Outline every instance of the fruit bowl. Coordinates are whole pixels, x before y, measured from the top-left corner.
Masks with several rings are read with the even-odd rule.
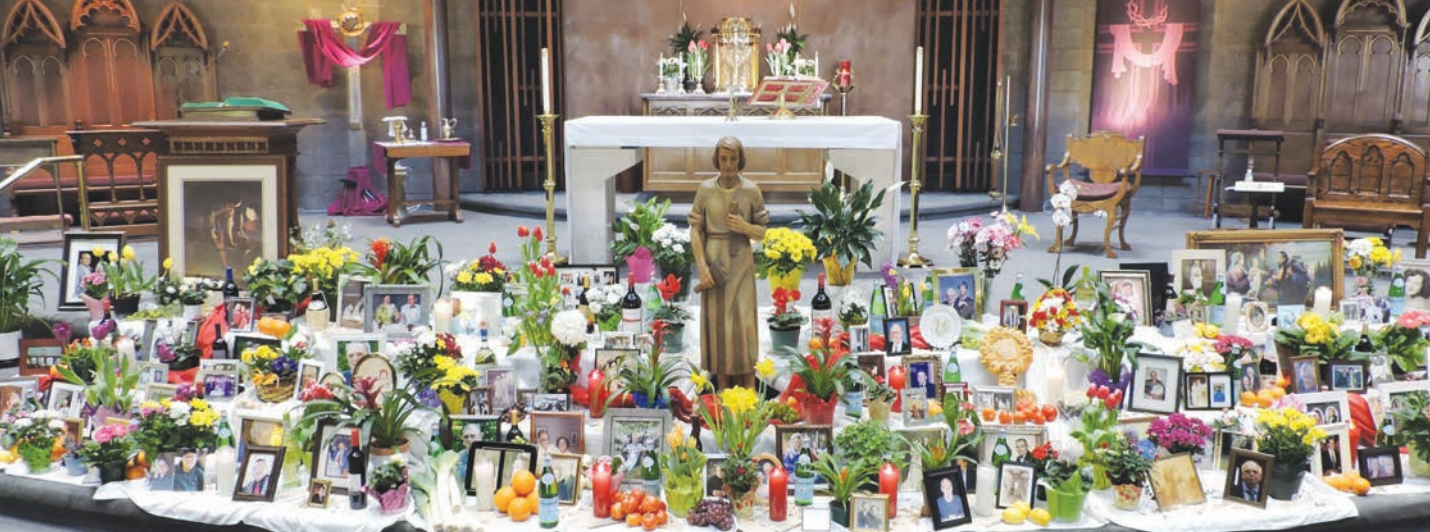
[[[733,504],[727,499],[715,497],[705,497],[694,506],[687,515],[687,522],[692,528],[703,531],[722,532],[730,532],[738,528],[738,523],[733,513]]]

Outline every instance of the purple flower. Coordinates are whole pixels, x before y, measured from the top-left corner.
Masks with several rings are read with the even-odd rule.
[[[60,341],[62,345],[69,345],[73,332],[72,327],[68,322],[60,321],[54,323],[51,327],[54,337]]]
[[[897,287],[900,279],[895,268],[894,263],[890,262],[885,262],[881,265],[881,269],[880,271],[884,279],[886,287]]]
[[[160,362],[169,363],[174,361],[175,354],[171,346],[165,342],[158,343],[156,350],[156,355]]]
[[[106,319],[99,322],[90,329],[91,336],[97,339],[107,338],[112,333],[113,333],[117,326],[113,320]]]
[[[181,401],[185,402],[194,399],[195,391],[192,385],[186,384],[178,386],[174,396],[174,401]]]

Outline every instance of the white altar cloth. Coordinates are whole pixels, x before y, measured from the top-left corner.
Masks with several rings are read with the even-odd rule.
[[[93,496],[94,500],[111,500],[128,499],[147,513],[168,518],[225,526],[242,523],[275,531],[310,532],[378,532],[400,520],[406,520],[419,529],[427,529],[425,520],[417,513],[410,499],[406,511],[391,515],[381,515],[376,500],[370,499],[368,509],[361,511],[349,510],[346,497],[333,497],[328,508],[306,507],[307,495],[304,489],[280,490],[274,502],[238,502],[212,491],[198,492],[150,491],[142,480],[109,483],[99,487]]]
[[[573,263],[610,263],[611,259],[609,226],[615,217],[613,176],[641,161],[645,148],[713,147],[719,139],[730,134],[739,138],[746,148],[826,149],[831,166],[859,179],[872,179],[876,188],[883,189],[901,181],[902,123],[880,117],[804,117],[786,121],[744,117],[729,123],[722,117],[591,116],[565,121],[565,173],[567,181],[568,231],[564,236]],[[874,254],[875,261],[893,260],[904,244],[899,223],[901,195],[890,193],[879,213],[877,228],[885,233]]]

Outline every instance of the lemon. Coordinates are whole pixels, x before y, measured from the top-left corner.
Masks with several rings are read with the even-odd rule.
[[[1032,509],[1030,505],[1024,501],[1020,501],[1013,504],[1011,508],[1019,509],[1017,510],[1026,515],[1030,513]]]
[[[1022,524],[1026,521],[1027,517],[1026,513],[1021,511],[1015,506],[1004,510],[1002,514],[1002,518],[1005,523],[1016,525]]]
[[[1046,526],[1051,522],[1052,516],[1046,509],[1039,508],[1037,509],[1033,509],[1028,515],[1028,519],[1040,526]]]

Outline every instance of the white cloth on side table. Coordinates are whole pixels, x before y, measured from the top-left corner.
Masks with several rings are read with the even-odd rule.
[[[307,495],[304,490],[281,491],[273,503],[236,501],[213,492],[192,492],[150,491],[143,481],[126,481],[102,485],[94,494],[94,500],[111,500],[128,499],[145,512],[162,517],[224,526],[242,523],[275,531],[288,532],[379,532],[396,522],[406,520],[419,529],[427,529],[425,521],[419,516],[410,500],[406,512],[385,516],[380,513],[376,501],[370,499],[366,511],[348,510],[345,496],[331,498],[329,509],[306,507]]]

